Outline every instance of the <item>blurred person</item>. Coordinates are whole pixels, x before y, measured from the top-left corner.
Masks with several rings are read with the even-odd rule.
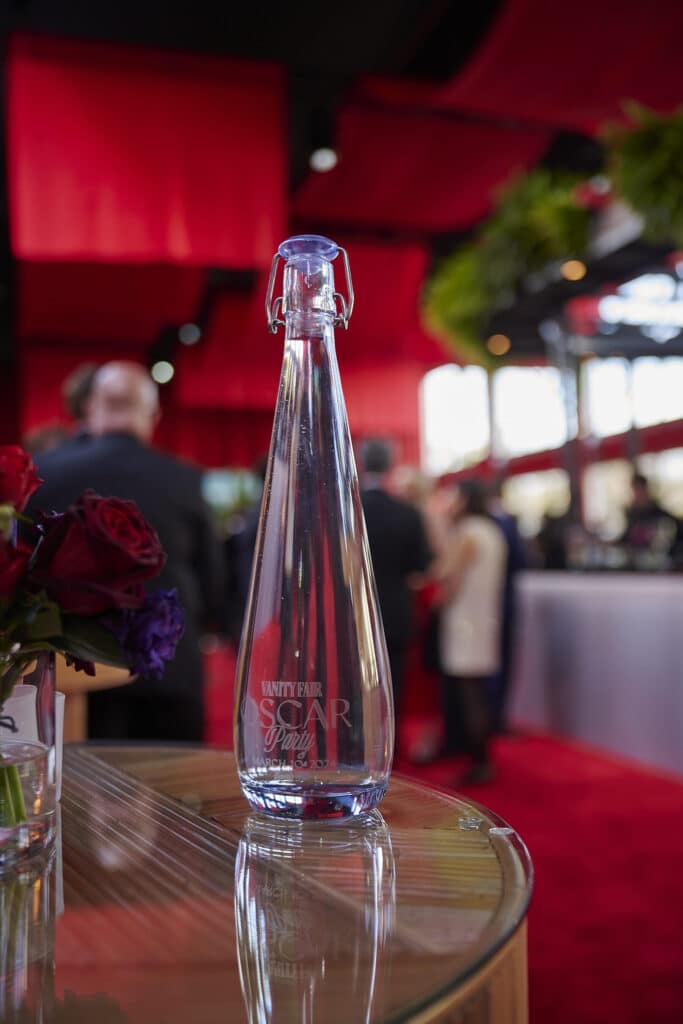
[[[74,424],[70,430],[62,422],[54,422],[32,430],[27,433],[22,442],[23,446],[33,457],[58,448],[62,449],[73,442],[77,444],[88,436],[85,425],[86,411],[85,405],[91,389],[97,365],[93,363],[83,363],[69,374],[62,384],[61,395],[65,411]]]
[[[140,679],[120,688],[89,694],[89,732],[90,738],[200,741],[203,736],[203,676],[199,642],[201,629],[222,605],[222,558],[208,509],[201,495],[201,471],[149,446],[160,414],[157,388],[144,366],[126,362],[111,362],[98,369],[85,405],[85,430],[88,435],[76,445],[66,445],[37,459],[40,475],[45,480],[33,509],[62,512],[84,489],[91,488],[102,495],[134,500],[157,531],[169,559],[158,581],[161,588],[176,588],[186,616],[185,633],[162,680]]]
[[[659,556],[665,561],[673,556],[681,538],[681,525],[675,517],[663,508],[655,499],[651,491],[648,479],[640,473],[634,472],[631,482],[631,502],[626,512],[626,527],[619,542],[629,550],[633,564],[636,569],[645,556],[644,564],[650,568],[649,556]]]
[[[396,496],[420,509],[429,497],[432,487],[432,480],[413,465],[400,465],[394,467],[391,473],[391,490]]]
[[[553,515],[547,512],[543,517],[539,531],[535,538],[535,545],[542,569],[552,571],[563,571],[567,569],[569,564],[568,551],[568,541],[569,521],[567,515]]]
[[[430,564],[432,556],[420,514],[412,505],[390,494],[387,488],[387,480],[391,465],[391,449],[386,442],[374,439],[363,443],[360,452],[361,474],[361,497],[391,669],[395,705],[398,710],[405,669],[406,652],[414,628],[413,596],[411,589],[411,579],[425,572]]]
[[[63,403],[66,410],[75,424],[75,432],[87,434],[86,424],[88,403],[98,369],[98,364],[89,362],[78,365],[65,379],[61,390]]]
[[[492,716],[492,731],[496,733],[504,733],[508,731],[506,715],[511,680],[513,671],[517,622],[517,607],[516,584],[517,574],[528,566],[528,559],[525,545],[518,528],[516,520],[504,507],[502,495],[502,480],[494,483],[490,490],[487,507],[490,514],[502,531],[506,545],[505,575],[502,599],[501,650],[501,659],[500,670],[491,678]]]
[[[443,674],[445,741],[446,752],[457,751],[461,740],[472,761],[471,768],[462,781],[466,783],[485,783],[495,776],[489,753],[491,722],[489,695],[490,678],[501,669],[501,618],[507,554],[505,536],[487,510],[485,489],[479,482],[471,480],[460,482],[454,492],[449,527],[446,533],[437,565],[441,610],[439,629],[440,662]]]

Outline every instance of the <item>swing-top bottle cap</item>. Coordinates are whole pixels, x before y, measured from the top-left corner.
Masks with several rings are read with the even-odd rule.
[[[266,297],[266,313],[268,326],[271,333],[276,333],[278,326],[285,326],[285,322],[279,314],[300,313],[332,317],[334,326],[347,328],[354,304],[354,294],[347,252],[330,239],[317,235],[298,235],[285,240],[279,247],[273,259]],[[341,253],[345,271],[347,297],[335,290],[332,262]],[[285,262],[284,281],[284,295],[273,299],[279,260]]]
[[[298,257],[318,256],[326,260],[331,261],[335,259],[339,252],[339,248],[335,242],[323,236],[315,235],[298,235],[290,238],[281,243],[278,249],[278,253],[284,260],[289,261]]]

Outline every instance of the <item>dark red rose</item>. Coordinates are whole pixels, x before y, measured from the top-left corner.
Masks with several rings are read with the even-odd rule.
[[[11,505],[19,512],[23,511],[30,497],[38,488],[43,481],[37,475],[36,468],[30,456],[20,446],[0,445],[0,505],[5,504]]]
[[[156,532],[139,511],[135,503],[114,498],[103,498],[87,490],[64,514],[54,514],[43,517],[44,538],[38,549],[31,575],[32,584],[45,589],[49,596],[58,603],[63,611],[93,616],[113,608],[138,608],[145,599],[143,581],[158,575],[165,563],[166,557]]]
[[[6,599],[12,597],[27,569],[30,552],[22,548],[16,548],[12,544],[0,541],[0,599]]]

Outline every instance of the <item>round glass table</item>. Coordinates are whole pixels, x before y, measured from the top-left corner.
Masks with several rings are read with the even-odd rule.
[[[514,831],[484,808],[394,775],[382,808],[358,820],[329,824],[281,822],[252,812],[240,793],[232,755],[208,748],[85,745],[65,747],[60,833],[55,851],[21,878],[1,878],[3,976],[0,1017],[54,1021],[143,1024],[234,1024],[357,1022],[489,1022],[519,1024],[527,1020],[526,915],[532,884],[531,864],[524,845]]]

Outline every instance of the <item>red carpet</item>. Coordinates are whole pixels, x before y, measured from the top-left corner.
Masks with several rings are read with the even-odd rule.
[[[538,735],[498,741],[494,752],[499,775],[495,783],[462,791],[495,811],[515,827],[529,847],[536,871],[536,885],[529,918],[529,951],[531,1024],[682,1024],[683,1015],[683,783],[574,744]],[[231,743],[231,698],[225,680],[232,680],[233,660],[220,653],[211,657],[207,731],[208,741],[225,746]],[[424,767],[399,762],[398,770],[441,787],[454,788],[461,765],[445,760]]]

